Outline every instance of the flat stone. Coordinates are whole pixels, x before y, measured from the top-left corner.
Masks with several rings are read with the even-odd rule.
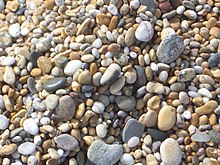
[[[36,148],[36,144],[31,142],[26,142],[22,143],[20,146],[19,144],[18,151],[19,153],[23,155],[29,155],[34,152]]]
[[[200,107],[196,108],[195,111],[198,115],[204,115],[212,113],[218,106],[218,103],[216,101],[212,100],[206,103]]]
[[[62,134],[54,138],[54,140],[57,144],[58,146],[64,150],[68,150],[68,151],[72,150],[77,147],[78,147],[79,144],[77,140],[72,136],[68,134]]]
[[[181,149],[179,145],[174,139],[168,138],[166,140],[161,143],[160,150],[161,158],[163,163],[167,165],[179,165],[182,159],[182,153]]]
[[[43,53],[39,51],[33,51],[30,56],[30,60],[33,66],[33,68],[36,68],[37,66],[37,59],[41,56],[43,56]]]
[[[217,144],[220,144],[220,132],[213,130],[212,130],[208,132],[208,134],[210,138],[211,141]]]
[[[0,126],[0,130],[5,130],[9,125],[9,119],[5,116],[0,114],[0,124],[1,122]]]
[[[151,23],[147,21],[142,21],[138,27],[135,32],[135,36],[137,40],[144,42],[147,42],[151,40],[154,34],[154,30]]]
[[[110,85],[109,89],[111,94],[118,94],[116,93],[120,92],[120,90],[124,87],[125,81],[125,77],[123,76],[121,77],[113,83]]]
[[[214,67],[219,65],[220,61],[220,53],[211,53],[209,58],[208,61],[209,67]]]
[[[113,82],[117,79],[121,72],[121,68],[118,64],[114,63],[112,64],[110,64],[102,76],[100,80],[100,83],[103,85],[109,84]]]
[[[75,113],[75,103],[71,96],[67,95],[63,96],[59,99],[59,104],[56,108],[55,111],[55,115],[54,117],[62,121],[67,121],[72,119]]]
[[[191,137],[191,140],[197,142],[206,142],[210,141],[210,139],[209,135],[203,132],[198,132],[194,133]]]
[[[49,92],[53,93],[54,92],[59,89],[63,88],[66,84],[67,83],[67,79],[64,77],[56,77],[48,80],[47,81],[43,86],[43,88]]]
[[[169,130],[175,125],[176,121],[176,109],[170,106],[165,106],[159,111],[158,118],[158,128],[162,131],[167,131]]]
[[[12,67],[11,66],[7,66],[6,65],[5,70],[3,77],[4,82],[10,85],[14,85],[16,79],[14,71]]]
[[[46,99],[45,98],[47,108],[51,110],[55,109],[58,104],[59,100],[59,97],[58,96],[54,94],[51,94],[47,96]]]
[[[154,141],[164,141],[168,136],[165,132],[155,129],[148,129],[147,132],[152,138]]]
[[[119,108],[120,109],[126,111],[130,111],[135,108],[136,104],[136,101],[134,97],[132,95],[131,97],[125,96],[119,96],[117,97],[116,97],[115,101],[117,105]]]
[[[26,119],[23,124],[23,127],[26,132],[32,135],[36,135],[37,134],[39,130],[38,126],[34,120],[35,119],[30,118],[28,119]]]
[[[73,76],[77,70],[81,68],[82,66],[82,62],[79,60],[71,60],[73,61],[69,61],[65,66],[64,69],[64,73],[69,76]]]
[[[11,155],[13,153],[17,150],[17,144],[11,143],[12,144],[4,145],[0,148],[0,153],[1,157],[3,155]]]
[[[196,73],[194,69],[192,68],[185,68],[187,69],[180,70],[179,74],[177,78],[178,81],[181,82],[185,82],[190,81],[195,77]]]
[[[182,37],[181,39],[177,34],[173,34],[166,36],[161,42],[157,50],[157,54],[156,52],[159,61],[167,64],[171,63],[177,59],[180,56],[184,49],[184,45]]]
[[[36,83],[33,77],[29,77],[27,80],[27,86],[29,91],[33,94],[37,94],[38,92],[36,89],[35,84],[36,86]]]
[[[87,152],[87,156],[90,161],[97,165],[112,165],[118,162],[121,157],[123,153],[123,146],[118,144],[113,144],[109,145],[104,143],[104,142],[100,140],[95,140],[90,146]]]
[[[126,124],[124,128],[122,133],[122,137],[123,141],[127,143],[129,140],[131,138],[135,136],[138,137],[140,137],[144,131],[145,127],[143,124],[139,122],[135,119],[129,119]]]
[[[146,0],[148,1],[144,0],[140,0],[141,5],[147,6],[147,9],[154,14],[154,13],[156,9],[156,5],[154,1],[155,0]]]

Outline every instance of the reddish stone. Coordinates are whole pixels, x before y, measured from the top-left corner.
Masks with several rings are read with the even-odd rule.
[[[162,2],[164,3],[160,3],[159,6],[159,7],[162,11],[164,13],[170,10],[171,4],[168,2]]]

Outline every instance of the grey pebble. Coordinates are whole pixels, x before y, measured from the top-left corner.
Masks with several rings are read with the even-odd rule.
[[[68,150],[69,151],[77,147],[78,147],[79,144],[75,137],[72,136],[68,134],[62,134],[54,138],[54,140],[57,144],[58,146],[64,150]]]
[[[30,56],[30,60],[33,66],[33,68],[37,67],[37,59],[41,56],[43,56],[43,53],[39,51],[33,51]]]
[[[220,132],[214,130],[210,130],[208,133],[209,136],[211,141],[217,144],[220,144]]]
[[[153,13],[154,13],[156,9],[156,5],[154,0],[140,0],[141,5],[147,6],[147,9]]]
[[[152,138],[154,141],[161,141],[165,140],[168,136],[165,132],[155,129],[148,129],[147,132]]]
[[[191,136],[191,140],[197,142],[206,142],[210,141],[210,139],[209,135],[203,132],[197,132]]]
[[[63,88],[66,84],[67,80],[65,77],[54,77],[56,78],[49,79],[43,86],[43,88],[49,92],[54,92],[59,89]]]
[[[120,109],[126,111],[130,111],[135,108],[136,104],[136,101],[134,97],[132,95],[131,97],[125,96],[121,95],[123,96],[120,96],[116,97],[115,101],[117,105],[119,108]]]
[[[213,67],[217,66],[220,62],[220,53],[211,53],[209,58],[208,61],[209,67]]]

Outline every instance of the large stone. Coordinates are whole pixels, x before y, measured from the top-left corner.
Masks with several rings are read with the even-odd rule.
[[[157,50],[157,54],[156,52],[159,61],[165,63],[169,64],[176,60],[181,54],[183,52],[184,48],[184,46],[183,39],[181,38],[176,34],[172,34],[167,36],[166,36],[161,42]]]
[[[182,159],[182,153],[181,149],[179,145],[174,139],[169,138],[167,139],[161,143],[160,150],[161,157],[162,161],[165,165],[179,165]]]
[[[123,146],[118,144],[113,144],[109,145],[104,143],[104,142],[100,140],[95,140],[90,146],[87,153],[87,156],[90,161],[97,165],[112,165],[119,161],[123,153]]]

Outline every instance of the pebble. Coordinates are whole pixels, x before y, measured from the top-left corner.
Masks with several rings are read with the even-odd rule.
[[[115,101],[117,105],[119,108],[120,109],[127,112],[133,110],[136,105],[136,101],[134,97],[123,96],[120,96],[116,97]]]
[[[37,60],[37,65],[42,71],[46,73],[50,73],[51,70],[53,66],[51,60],[48,58],[44,56],[40,56]]]
[[[54,77],[56,78],[52,78],[48,80],[44,83],[43,88],[49,92],[53,93],[54,92],[59,89],[63,88],[66,84],[67,83],[67,79],[64,77]]]
[[[103,138],[105,137],[108,131],[107,130],[106,126],[102,124],[98,124],[96,127],[96,132],[98,136],[98,137]]]
[[[5,6],[4,1],[2,0],[0,0],[0,12],[2,12],[4,10]]]
[[[48,153],[52,159],[59,159],[60,157],[57,151],[53,148],[49,148],[48,151]]]
[[[142,123],[147,127],[152,127],[156,126],[157,122],[157,113],[153,110],[148,110],[148,111],[145,116],[144,119],[144,121]]]
[[[140,0],[141,5],[147,6],[147,8],[150,12],[154,13],[156,9],[156,5],[154,0],[150,0],[146,1],[144,0]]]
[[[36,89],[36,83],[33,77],[29,77],[27,80],[27,86],[29,91],[33,94],[37,94],[38,92]]]
[[[14,23],[16,24],[12,24],[9,28],[8,31],[11,36],[15,38],[18,38],[16,37],[20,36],[20,27],[19,23]]]
[[[11,66],[7,66],[6,65],[5,70],[3,77],[4,82],[10,85],[13,85],[14,84],[16,79],[15,74],[12,67]]]
[[[194,69],[192,68],[188,68],[184,69],[180,71],[178,76],[177,79],[179,82],[185,82],[190,81],[195,77],[196,73]]]
[[[137,29],[136,28],[135,35],[136,39],[143,42],[147,42],[151,40],[154,34],[154,30],[150,22],[146,21],[142,21],[144,22],[141,22]]]
[[[174,108],[170,106],[165,106],[159,111],[158,118],[158,128],[162,131],[167,131],[172,128],[175,124],[176,120],[176,112],[175,108]]]
[[[1,39],[0,43],[0,47],[3,48],[4,48],[11,45],[12,43],[12,37],[9,33],[1,31],[0,34]],[[0,7],[1,9],[1,5]]]
[[[161,83],[155,82],[148,82],[146,88],[149,93],[151,93],[162,94],[164,91],[165,90],[163,85]]]
[[[37,124],[34,119],[30,118],[28,119],[26,119],[23,124],[23,127],[26,132],[32,135],[34,135],[38,134],[39,129]]]
[[[30,60],[34,68],[37,67],[37,59],[44,54],[39,51],[33,51],[30,56]]]
[[[72,119],[75,113],[75,107],[76,109],[75,103],[71,96],[67,95],[63,96],[59,99],[59,101],[58,105],[55,110],[55,115],[53,116],[56,121],[56,119],[63,121],[67,121]]]
[[[68,134],[62,134],[54,138],[55,143],[61,148],[64,150],[68,151],[72,150],[77,147],[78,147],[79,143],[78,142],[74,137]]]
[[[184,44],[182,39],[176,34],[173,34],[166,36],[161,42],[158,48],[156,53],[159,61],[163,63],[165,63],[169,64],[176,60],[176,59],[180,56],[184,49]]]
[[[211,93],[208,89],[204,88],[202,88],[198,90],[198,93],[203,96],[210,98],[212,98],[212,94]]]
[[[117,79],[121,72],[121,68],[118,64],[114,63],[112,64],[110,64],[102,76],[100,80],[100,83],[103,85],[109,84],[113,82]]]
[[[132,46],[135,42],[136,41],[135,34],[135,29],[132,27],[128,29],[125,35],[125,44],[128,46]]]
[[[147,154],[146,159],[146,163],[150,165],[158,165],[158,161],[157,160],[153,154]]]
[[[9,144],[7,146],[7,144],[0,148],[0,152],[1,156],[4,155],[10,155],[14,153],[17,149],[17,145],[13,143]]]
[[[126,124],[123,130],[122,134],[122,138],[124,142],[128,142],[130,138],[135,137],[133,136],[140,137],[144,131],[144,125],[136,120],[137,119],[129,119]]]
[[[122,157],[123,151],[123,146],[118,144],[113,144],[109,145],[104,143],[103,141],[99,140],[95,140],[90,146],[88,150],[87,155],[88,159],[95,164],[102,165],[113,165],[118,162],[118,160]]]
[[[211,53],[209,58],[208,61],[209,67],[214,67],[219,65],[220,61],[220,53]]]
[[[64,69],[64,73],[69,76],[73,76],[78,69],[82,68],[82,62],[79,60],[73,60],[71,61],[70,61],[65,65]]]
[[[210,130],[208,133],[209,136],[211,141],[215,143],[216,144],[220,144],[220,132],[214,130]]]
[[[198,132],[194,133],[191,137],[191,140],[197,142],[206,142],[210,141],[210,139],[209,135],[203,132]]]
[[[8,128],[9,124],[9,121],[7,117],[3,115],[0,115],[0,124],[1,122],[0,126],[0,130],[6,130],[4,129]]]
[[[137,146],[139,143],[140,142],[139,137],[133,136],[135,137],[131,137],[128,141],[128,147],[132,148],[133,147]]]
[[[161,143],[160,147],[160,151],[162,162],[167,165],[176,165],[180,164],[180,163],[182,159],[182,153],[181,149],[179,145],[174,139],[168,138],[166,140]]]
[[[58,96],[54,94],[51,94],[47,96],[45,100],[47,108],[51,110],[54,110],[58,104],[59,100],[59,97]]]
[[[162,82],[166,81],[168,77],[169,76],[167,71],[163,71],[161,72],[160,72],[159,76],[159,80]]]
[[[21,144],[18,146],[18,152],[23,155],[29,155],[34,152],[36,148],[36,144],[35,144],[31,142],[25,142]]]
[[[134,158],[128,153],[124,153],[120,159],[121,162],[126,165],[133,165],[134,163]]]
[[[27,162],[28,165],[33,165],[37,164],[37,160],[36,156],[29,156]]]
[[[103,103],[99,101],[95,101],[92,107],[92,111],[93,111],[98,114],[103,114],[105,109],[105,105]]]
[[[198,115],[210,114],[212,112],[218,107],[218,103],[216,101],[212,100],[208,102],[201,106],[196,108],[195,111]]]

